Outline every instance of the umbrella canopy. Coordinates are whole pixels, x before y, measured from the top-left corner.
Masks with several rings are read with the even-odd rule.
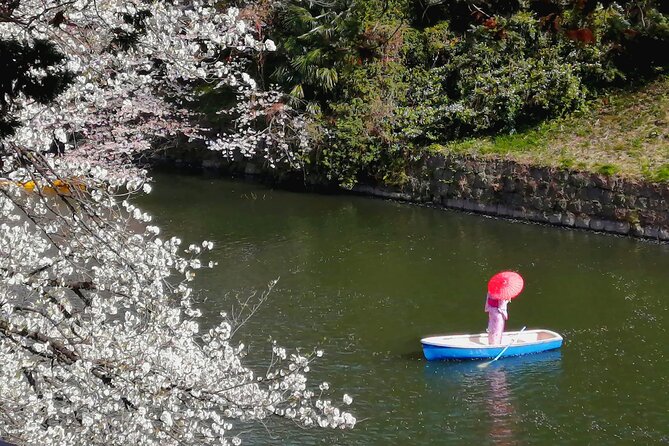
[[[518,296],[524,288],[524,280],[518,273],[511,271],[504,271],[494,275],[490,280],[488,284],[488,292],[491,298],[498,300],[510,300]]]

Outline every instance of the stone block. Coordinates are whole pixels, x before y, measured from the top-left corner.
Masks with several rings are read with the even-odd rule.
[[[510,178],[505,178],[504,180],[503,187],[503,191],[506,192],[514,192],[517,188],[515,179]]]
[[[560,198],[564,196],[562,185],[554,181],[549,182],[551,183],[547,183],[547,195],[552,198],[555,199]]]
[[[558,213],[551,213],[547,215],[548,222],[552,224],[557,225],[562,223],[562,214]]]
[[[658,203],[658,205],[657,209],[661,211],[665,211],[669,210],[669,203],[668,201],[664,199],[660,199]]]
[[[603,195],[603,190],[599,188],[595,187],[590,187],[586,189],[585,190],[585,197],[589,200],[600,200]]]
[[[497,215],[503,216],[507,217],[512,216],[513,210],[507,206],[500,203],[497,207]]]
[[[608,204],[606,205],[602,205],[600,211],[596,213],[600,216],[605,217],[608,219],[616,219],[618,209],[613,205],[612,204]]]
[[[665,225],[669,225],[669,211],[665,211],[663,212],[659,212],[658,214],[658,218],[662,221],[663,221]]]
[[[545,213],[532,210],[528,210],[526,218],[531,221],[544,223],[548,221],[548,219]]]
[[[479,188],[487,188],[489,184],[489,183],[488,179],[484,173],[480,172],[475,175],[473,183],[474,187]]]
[[[612,178],[611,176],[609,183],[612,191],[617,192],[621,192],[624,190],[624,186],[625,180],[624,180],[618,176],[613,176]]]
[[[581,204],[581,209],[583,213],[590,215],[595,214],[594,209],[594,205],[593,207],[592,201],[583,201]]]
[[[621,189],[624,194],[628,196],[637,196],[638,194],[639,185],[637,181],[631,180],[624,180],[621,185]]]
[[[665,241],[669,240],[669,230],[664,228],[658,231],[658,238]]]
[[[528,193],[532,194],[536,192],[539,186],[536,180],[532,179],[531,179],[525,184],[525,188]]]
[[[529,206],[537,210],[542,210],[544,206],[543,205],[543,200],[538,196],[532,196],[528,201]]]
[[[604,228],[605,223],[604,220],[601,220],[597,218],[594,218],[590,220],[590,229],[594,230],[595,231],[602,231]]]
[[[608,232],[620,234],[625,234],[629,233],[630,229],[630,223],[622,221],[606,221],[604,225],[604,230]]]
[[[448,196],[450,188],[450,186],[447,182],[440,181],[433,190],[434,190],[437,195],[444,197]]]
[[[568,206],[568,201],[564,199],[558,199],[557,201],[556,199],[555,206],[556,208],[561,211],[566,211]]]
[[[479,202],[475,202],[474,205],[474,209],[473,209],[475,212],[486,213],[486,210],[488,206],[484,203]]]
[[[585,229],[590,227],[590,223],[591,219],[589,216],[585,215],[580,215],[575,218],[574,226],[578,228],[583,228]]]
[[[615,200],[615,194],[609,191],[602,191],[598,200],[603,205],[613,204]]]
[[[590,229],[597,231],[602,231],[604,228],[605,222],[599,219],[591,219],[589,225]]]
[[[582,205],[580,200],[575,199],[568,202],[567,207],[568,210],[572,212],[577,214],[581,212],[582,212]]]
[[[658,239],[659,237],[659,228],[655,227],[646,227],[644,230],[644,236],[649,238]]]
[[[630,230],[630,234],[637,237],[643,237],[644,235],[644,231],[643,227],[639,224],[635,224],[631,225]]]
[[[614,219],[618,221],[627,221],[631,219],[633,214],[628,209],[622,208],[618,208],[614,210]]]
[[[636,192],[636,195],[649,198],[657,196],[659,192],[657,187],[651,184],[645,183],[638,185]]]
[[[582,188],[588,185],[589,181],[588,177],[585,174],[581,173],[575,173],[569,176],[569,183],[577,187]]]
[[[543,179],[544,175],[543,169],[539,168],[530,167],[529,171],[529,175],[535,180],[539,180]]]
[[[511,217],[516,219],[520,219],[524,220],[528,218],[525,210],[521,208],[516,208],[512,210]]]
[[[592,173],[590,179],[593,184],[602,189],[611,190],[612,188],[612,178],[608,176],[602,174]]]
[[[524,197],[520,194],[512,194],[511,199],[510,203],[511,203],[513,207],[522,208],[520,207],[525,207],[525,201]]]
[[[462,199],[456,199],[450,198],[445,200],[445,206],[450,207],[448,208],[463,209],[464,207],[464,203]]]
[[[494,204],[484,204],[482,212],[483,212],[489,215],[498,215],[498,205]]]
[[[566,212],[562,214],[561,224],[567,226],[572,227],[576,224],[575,223],[576,218],[574,214],[570,212]]]
[[[640,221],[646,225],[656,226],[662,223],[662,216],[652,210],[643,210],[638,212],[639,217]]]
[[[571,185],[567,184],[563,184],[562,190],[563,198],[570,199],[574,198],[577,194],[579,190],[579,189]]]
[[[416,201],[420,203],[431,203],[432,201],[432,195],[428,194],[424,194],[417,197],[413,195],[410,196],[412,197],[408,200],[411,201]]]

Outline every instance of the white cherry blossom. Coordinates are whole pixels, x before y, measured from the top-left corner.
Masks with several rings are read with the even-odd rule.
[[[214,328],[201,327],[191,284],[200,268],[216,266],[199,258],[214,247],[209,241],[183,249],[179,238],[163,236],[148,214],[134,204],[131,195],[150,191],[145,172],[133,162],[159,140],[165,147],[183,137],[204,138],[202,130],[193,124],[186,103],[195,97],[193,85],[229,86],[239,93],[235,111],[247,114],[237,119],[234,130],[210,143],[214,150],[264,156],[271,165],[282,162],[298,166],[301,158],[287,143],[298,134],[298,147],[308,151],[307,122],[283,102],[280,92],[258,92],[256,82],[245,70],[248,57],[276,48],[274,41],[260,41],[253,28],[239,19],[239,9],[219,10],[215,1],[75,0],[20,0],[3,5],[0,38],[30,43],[40,38],[52,42],[67,60],[52,70],[74,71],[74,82],[52,103],[42,104],[17,96],[9,111],[20,125],[14,134],[0,141],[0,391],[0,439],[24,445],[235,445],[245,437],[235,424],[281,416],[304,426],[353,427],[356,418],[330,404],[321,391],[310,391],[306,375],[318,353],[292,353],[276,345],[266,367],[259,374],[244,365],[245,347],[235,336],[244,315],[225,316]],[[255,127],[254,118],[269,116],[269,129]],[[120,37],[135,41],[124,49]],[[57,143],[63,146],[58,154],[51,149]]]

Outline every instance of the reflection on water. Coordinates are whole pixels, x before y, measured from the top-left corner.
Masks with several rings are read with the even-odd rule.
[[[509,386],[507,381],[506,372],[502,369],[492,369],[487,373],[485,377],[489,384],[489,394],[487,400],[490,421],[491,425],[490,430],[490,437],[495,445],[504,446],[516,445],[512,425],[515,421],[515,411]]]
[[[527,391],[526,387],[538,382],[548,385],[558,377],[561,369],[561,354],[559,350],[532,355],[506,358],[490,363],[487,368],[479,368],[480,361],[454,361],[426,362],[425,373],[430,390],[439,393],[451,392],[466,395],[467,411],[475,411],[484,414],[485,418],[480,420],[479,429],[487,431],[490,444],[497,446],[514,446],[522,444],[522,434],[516,428],[522,421],[517,402]],[[515,394],[515,390],[521,392],[520,396]]]

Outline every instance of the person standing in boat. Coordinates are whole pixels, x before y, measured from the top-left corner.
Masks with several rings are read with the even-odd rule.
[[[500,345],[505,326],[505,321],[508,320],[508,311],[507,306],[509,301],[518,296],[523,289],[524,285],[523,279],[518,273],[511,271],[504,271],[493,276],[488,283],[488,290],[484,309],[488,314],[488,339],[489,345]]]
[[[508,320],[508,312],[507,307],[508,301],[504,300],[493,299],[488,292],[486,297],[485,310],[488,314],[488,329],[487,327],[489,345],[495,345],[500,344],[505,326],[505,321]]]

